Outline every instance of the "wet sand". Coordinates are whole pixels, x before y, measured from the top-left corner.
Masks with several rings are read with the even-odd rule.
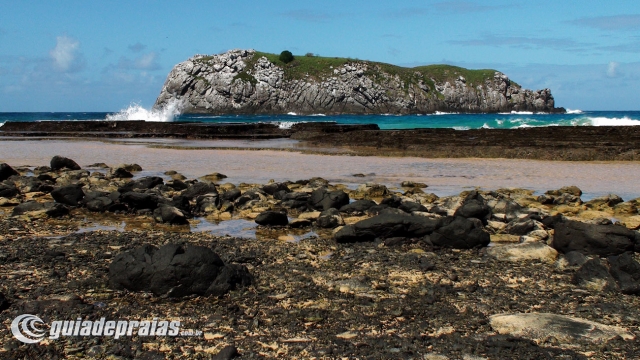
[[[13,166],[35,166],[48,165],[52,155],[62,155],[75,159],[82,167],[100,161],[112,166],[121,163],[139,163],[144,169],[140,176],[157,175],[169,169],[175,170],[192,179],[215,171],[229,176],[224,180],[234,183],[265,183],[272,179],[279,181],[305,179],[317,176],[325,178],[333,183],[341,183],[351,186],[365,182],[379,182],[391,187],[398,187],[403,180],[423,182],[430,186],[427,190],[441,196],[456,194],[463,190],[478,187],[487,190],[493,190],[504,187],[518,187],[531,189],[540,192],[569,185],[576,185],[584,191],[583,199],[614,193],[626,200],[640,197],[640,189],[636,184],[640,169],[640,162],[634,161],[614,162],[584,162],[505,159],[432,159],[412,157],[390,157],[306,154],[294,151],[297,142],[282,139],[266,141],[199,140],[195,141],[177,140],[173,143],[165,139],[148,141],[138,139],[125,143],[121,139],[102,141],[78,139],[74,140],[40,140],[0,141],[0,162],[6,162]],[[351,176],[358,173],[365,174],[364,179]],[[153,147],[158,145],[176,147],[181,149]],[[226,148],[255,148],[251,150],[222,149]],[[190,144],[198,148],[188,150]],[[271,148],[275,150],[255,150]]]

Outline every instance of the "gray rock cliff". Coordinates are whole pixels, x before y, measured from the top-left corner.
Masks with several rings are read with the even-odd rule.
[[[273,114],[293,112],[299,114],[338,114],[342,113],[359,114],[408,114],[444,112],[482,113],[520,111],[545,112],[563,112],[564,108],[554,108],[554,99],[549,89],[533,91],[524,89],[499,72],[485,70],[481,79],[473,83],[463,76],[464,71],[475,74],[481,72],[452,67],[441,66],[437,77],[427,66],[410,69],[374,62],[346,59],[336,67],[327,65],[322,69],[312,68],[306,73],[300,70],[314,59],[305,58],[285,65],[253,50],[231,50],[225,53],[211,56],[197,55],[175,66],[170,73],[155,104],[156,108],[179,103],[184,113],[237,114]]]

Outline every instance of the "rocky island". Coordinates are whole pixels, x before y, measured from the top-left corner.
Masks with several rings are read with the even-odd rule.
[[[524,89],[501,72],[493,70],[472,70],[446,65],[433,65],[407,68],[376,62],[353,59],[312,56],[298,56],[285,63],[278,55],[259,52],[254,50],[232,50],[218,55],[197,55],[175,66],[170,73],[155,103],[155,107],[163,107],[178,100],[185,113],[229,114],[284,114],[292,112],[299,114],[414,114],[442,112],[488,113],[518,111],[547,112],[564,112],[564,108],[556,108],[550,89],[535,91]]]

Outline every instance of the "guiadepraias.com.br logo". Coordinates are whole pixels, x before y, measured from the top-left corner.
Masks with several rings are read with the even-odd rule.
[[[79,318],[75,320],[53,321],[48,327],[42,319],[34,315],[28,314],[24,314],[15,318],[11,324],[11,330],[15,338],[22,342],[31,344],[39,342],[46,338],[53,340],[59,339],[62,336],[102,336],[113,337],[117,339],[124,336],[176,336],[181,335],[180,331],[180,321],[158,321],[157,317],[150,321],[140,321],[128,320],[108,321],[104,318],[94,321]],[[198,335],[192,333],[182,335],[189,336]]]

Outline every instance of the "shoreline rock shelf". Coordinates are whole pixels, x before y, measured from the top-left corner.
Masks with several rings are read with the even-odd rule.
[[[179,356],[188,357],[187,349],[203,356],[211,338],[237,347],[238,353],[285,357],[352,355],[393,357],[399,353],[423,356],[433,352],[451,359],[470,355],[485,358],[560,356],[579,358],[583,356],[633,358],[638,352],[640,292],[640,235],[637,221],[639,199],[622,199],[613,195],[582,202],[580,188],[566,187],[537,196],[525,189],[473,190],[449,197],[367,183],[353,190],[320,178],[263,184],[235,184],[192,179],[166,181],[159,177],[120,177],[116,168],[136,172],[139,167],[116,165],[92,171],[70,167],[36,169],[0,164],[7,177],[0,182],[0,315],[7,318],[28,310],[44,318],[113,315],[137,318],[172,316],[183,318],[191,327],[210,333],[203,338],[180,338]],[[198,216],[222,221],[240,219],[258,224],[256,230],[274,235],[256,240],[189,232]],[[125,339],[123,351],[108,339],[97,345],[81,339],[75,347],[131,359],[145,349],[134,341]],[[142,225],[134,230],[73,232],[89,220],[107,217],[119,223],[137,219]],[[45,358],[70,349],[67,345],[53,343],[39,348]],[[313,235],[298,241],[282,235],[282,231],[310,231]],[[10,331],[0,329],[3,343],[12,344]],[[11,352],[27,357],[29,349],[18,346]],[[166,355],[157,341],[158,356]],[[247,330],[261,337],[247,336]]]

